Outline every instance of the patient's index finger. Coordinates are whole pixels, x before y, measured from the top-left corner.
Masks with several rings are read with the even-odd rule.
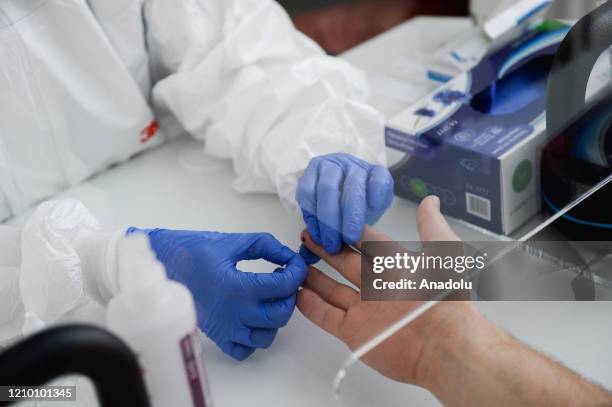
[[[320,246],[316,244],[308,233],[303,233],[304,245],[316,255],[320,257],[349,281],[359,288],[361,284],[361,254],[346,246],[336,255],[330,255]]]

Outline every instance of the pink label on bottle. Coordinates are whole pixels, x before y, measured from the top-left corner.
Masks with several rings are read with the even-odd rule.
[[[181,339],[180,344],[183,361],[189,385],[194,407],[206,407],[206,399],[204,393],[204,388],[202,384],[202,380],[205,380],[204,373],[198,360],[196,352],[195,353],[193,334],[190,334]]]

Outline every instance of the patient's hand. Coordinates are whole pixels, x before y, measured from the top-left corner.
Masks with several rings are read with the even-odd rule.
[[[612,405],[612,393],[588,381],[556,362],[522,344],[483,318],[469,302],[441,302],[364,356],[363,361],[387,377],[403,382],[416,384],[429,390],[446,406],[494,405],[505,406],[578,405]],[[418,306],[418,302],[362,302],[358,291],[337,282],[311,266],[303,289],[298,295],[298,306],[302,313],[318,326],[340,339],[353,350],[371,338]],[[438,201],[428,197],[418,209],[417,225],[420,236],[425,241],[449,241],[458,239],[439,212]],[[326,261],[358,288],[360,281],[361,258],[357,252],[346,247],[339,255],[329,256],[305,234],[305,245]],[[363,241],[390,240],[367,228],[363,237]]]
[[[341,340],[353,350],[404,316],[420,304],[416,302],[369,302],[361,301],[359,292],[347,285],[339,283],[314,267],[309,267],[308,277],[298,297],[298,308],[310,321]],[[465,321],[480,318],[469,302],[450,302],[438,304],[421,317],[363,357],[364,362],[389,378],[403,382],[423,385],[430,365],[428,356],[433,353],[438,354],[449,342],[469,328]],[[417,214],[417,224],[419,235],[423,241],[455,241],[459,240],[439,211],[439,200],[433,196],[423,200]],[[361,255],[347,246],[339,254],[331,256],[321,247],[316,245],[305,230],[303,236],[306,247],[326,261],[356,287],[360,286]],[[387,237],[366,226],[362,241],[390,241]]]

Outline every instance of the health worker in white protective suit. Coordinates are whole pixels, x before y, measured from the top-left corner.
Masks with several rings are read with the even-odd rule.
[[[311,235],[331,253],[339,252],[344,242],[353,243],[359,240],[365,224],[375,222],[391,204],[393,183],[386,168],[381,115],[363,102],[369,94],[365,76],[341,60],[325,56],[317,45],[295,30],[285,11],[273,0],[2,0],[0,8],[0,219],[8,218],[110,166],[186,132],[204,142],[207,154],[232,159],[237,176],[233,187],[242,192],[276,192],[287,204],[299,204]],[[227,355],[240,360],[271,344],[278,329],[287,323],[293,311],[298,288],[306,276],[306,262],[317,260],[309,251],[298,255],[267,234],[233,234],[187,231],[129,229],[106,235],[81,203],[69,200],[43,202],[21,230],[2,226],[0,233],[0,342],[6,343],[37,327],[73,319],[100,309],[119,290],[115,252],[117,240],[127,233],[146,233],[170,277],[187,285],[195,296],[199,326]],[[241,260],[262,258],[279,265],[275,274],[241,273],[235,266]]]

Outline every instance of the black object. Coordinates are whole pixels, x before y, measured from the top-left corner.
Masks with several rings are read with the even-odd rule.
[[[575,200],[612,173],[612,92],[609,88],[601,91],[588,106],[585,102],[587,85],[594,66],[599,58],[612,44],[612,2],[608,1],[579,21],[569,32],[560,46],[552,65],[547,92],[547,132],[550,141],[543,150],[542,161],[542,187],[543,207],[548,214],[556,213]],[[612,185],[607,185],[602,189],[555,222],[554,226],[569,240],[586,240],[595,241],[612,240]]]
[[[103,329],[84,325],[68,325],[43,331],[28,338],[0,354],[0,385],[29,386],[37,386],[42,385],[57,377],[68,374],[81,374],[89,377],[95,386],[100,405],[104,407],[150,407],[142,374],[135,355],[120,339]],[[1,407],[9,404],[6,402],[0,402]]]

